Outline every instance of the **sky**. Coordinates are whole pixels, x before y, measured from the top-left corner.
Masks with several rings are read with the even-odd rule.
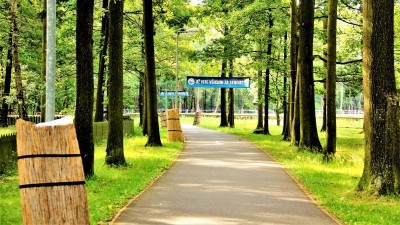
[[[190,0],[190,4],[194,5],[198,5],[202,3],[202,0]]]

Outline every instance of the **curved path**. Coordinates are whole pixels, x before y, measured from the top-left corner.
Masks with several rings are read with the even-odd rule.
[[[256,224],[313,224],[320,225],[338,223],[316,206],[287,174],[283,168],[254,145],[235,136],[192,126],[183,125],[183,129],[186,140],[186,146],[175,164],[157,181],[146,191],[123,210],[113,221],[115,225],[130,224],[157,224],[202,225],[233,225]]]

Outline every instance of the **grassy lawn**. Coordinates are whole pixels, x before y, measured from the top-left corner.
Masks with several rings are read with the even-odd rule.
[[[129,165],[123,168],[115,168],[104,165],[105,151],[106,145],[105,141],[101,141],[96,144],[95,153],[95,176],[91,179],[87,181],[87,185],[91,224],[96,224],[101,221],[105,223],[111,220],[118,210],[124,206],[131,197],[138,194],[165,170],[169,167],[176,158],[183,146],[181,143],[166,143],[166,130],[162,128],[161,135],[164,146],[147,148],[143,147],[147,140],[138,133],[135,137],[127,138],[124,141],[125,157]],[[0,177],[0,225],[13,225],[22,223],[18,183],[18,177],[16,174],[12,176]],[[136,131],[139,132],[139,128],[135,127]]]
[[[263,150],[271,155],[284,165],[287,169],[299,182],[308,193],[320,204],[337,218],[347,224],[399,224],[400,218],[400,198],[395,196],[381,197],[364,193],[360,193],[356,191],[357,184],[362,173],[363,168],[364,142],[362,130],[362,121],[358,120],[338,119],[338,125],[337,153],[333,162],[327,163],[323,162],[321,155],[300,151],[295,147],[291,147],[288,142],[282,140],[281,132],[282,128],[275,125],[270,125],[270,131],[272,135],[267,136],[251,134],[257,124],[255,120],[235,120],[236,129],[226,128],[219,128],[219,118],[202,118],[200,126],[241,136],[246,139],[255,143]],[[325,142],[325,134],[320,132],[319,135],[323,146]],[[182,119],[187,123],[192,123],[193,119]]]
[[[235,134],[255,143],[262,149],[282,163],[312,197],[328,211],[340,220],[347,224],[399,224],[400,218],[400,200],[398,196],[381,197],[364,193],[357,192],[356,187],[363,170],[364,141],[362,130],[362,121],[338,119],[338,130],[337,153],[333,162],[327,163],[323,162],[321,155],[297,150],[297,148],[289,146],[288,142],[282,140],[281,132],[282,128],[275,125],[270,126],[271,135],[267,136],[251,134],[256,125],[256,120],[236,120],[236,129],[219,128],[219,119],[202,117],[201,126],[212,129]],[[91,223],[108,222],[123,205],[133,196],[138,194],[142,190],[166,169],[170,166],[182,148],[182,143],[166,143],[166,130],[162,129],[161,134],[164,147],[156,148],[143,148],[146,141],[139,133],[134,137],[125,139],[125,156],[130,166],[122,168],[113,168],[104,165],[106,143],[102,140],[96,144],[95,161],[95,177],[87,181]],[[17,175],[0,177],[0,224],[21,224],[20,204]],[[183,123],[193,124],[193,118],[181,118]],[[325,133],[319,133],[322,145],[325,141]],[[0,132],[4,131],[1,127]]]
[[[0,135],[12,133],[15,133],[16,131],[16,130],[15,126],[10,126],[5,128],[1,127],[0,128]]]

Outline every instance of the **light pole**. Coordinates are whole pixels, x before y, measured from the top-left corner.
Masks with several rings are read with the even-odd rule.
[[[176,75],[175,94],[175,106],[180,112],[180,106],[178,106],[179,102],[178,91],[178,86],[179,68],[178,56],[179,52],[179,34],[185,34],[196,33],[198,30],[198,28],[193,28],[183,29],[184,28],[177,30],[176,35],[176,55],[175,53],[176,61]]]

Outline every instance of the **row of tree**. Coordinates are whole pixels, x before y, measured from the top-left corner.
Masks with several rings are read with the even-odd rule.
[[[393,108],[386,100],[388,95],[396,95],[393,52],[395,12],[399,12],[397,2],[349,0],[308,1],[282,0],[263,1],[259,0],[205,0],[195,7],[186,0],[149,1],[126,3],[122,0],[111,1],[103,0],[100,5],[93,1],[58,1],[58,29],[57,68],[58,75],[56,84],[58,104],[75,106],[77,132],[87,177],[93,175],[93,144],[91,120],[101,121],[107,108],[110,129],[108,141],[106,163],[114,165],[124,165],[122,125],[123,94],[128,88],[124,84],[128,77],[135,77],[131,83],[137,88],[136,93],[141,116],[140,123],[143,127],[143,134],[148,136],[147,146],[161,146],[157,116],[157,91],[156,80],[172,81],[178,78],[182,83],[182,77],[175,77],[174,68],[175,59],[169,54],[175,50],[175,40],[184,27],[195,26],[200,28],[199,34],[192,39],[196,41],[195,47],[185,44],[180,48],[179,63],[185,66],[183,73],[194,73],[201,60],[201,71],[213,74],[220,72],[220,76],[251,76],[256,81],[257,105],[260,114],[256,131],[268,135],[268,110],[271,103],[284,112],[283,136],[293,144],[313,152],[323,153],[326,159],[331,160],[335,154],[336,132],[336,82],[346,82],[354,96],[361,92],[361,53],[363,65],[366,147],[365,171],[359,187],[365,190],[374,189],[382,193],[398,191],[398,168],[395,163],[397,155],[393,136],[384,134],[393,133],[398,128],[389,126],[386,117],[396,117],[397,113],[385,114],[388,108]],[[0,52],[8,50],[6,58],[1,54],[1,69],[5,68],[2,114],[8,112],[8,96],[10,92],[11,68],[14,65],[15,85],[20,117],[25,118],[23,84],[25,76],[27,89],[25,96],[43,106],[43,84],[45,67],[42,60],[28,60],[43,55],[45,30],[45,10],[40,10],[41,24],[32,22],[38,9],[45,9],[45,2],[32,1],[21,1],[19,9],[15,1],[1,1],[2,17],[0,21],[6,29],[1,32]],[[327,134],[327,145],[323,149],[318,136],[315,116],[315,85],[324,84],[325,96],[324,128]],[[220,126],[234,127],[234,90],[221,89],[219,98],[221,113]],[[363,47],[361,51],[361,30],[363,26]],[[73,55],[70,50],[76,45],[76,51]],[[19,53],[24,66],[19,65]],[[19,46],[19,37],[25,41]],[[25,32],[19,32],[19,27],[23,27]],[[25,16],[18,20],[18,13]],[[70,75],[76,73],[76,81]],[[93,68],[98,68],[96,77]],[[27,86],[34,84],[33,89]]]
[[[359,189],[382,193],[398,193],[400,189],[399,176],[400,170],[399,163],[398,133],[399,128],[398,117],[398,101],[394,65],[394,22],[395,2],[382,0],[365,0],[361,3],[356,1],[341,1],[344,6],[355,12],[362,12],[363,18],[363,23],[362,59],[355,59],[345,62],[337,62],[337,21],[340,20],[355,26],[362,26],[338,17],[338,0],[329,0],[318,4],[313,0],[302,0],[297,7],[297,1],[293,0],[289,3],[291,7],[290,56],[290,77],[289,102],[285,111],[284,139],[290,139],[292,145],[296,145],[303,149],[323,153],[326,160],[331,160],[336,152],[336,100],[337,64],[346,64],[362,62],[363,68],[363,84],[365,119],[364,129],[366,142],[365,149],[365,161],[364,172],[359,184]],[[269,79],[274,60],[271,56],[271,50],[274,36],[276,40],[283,39],[275,36],[280,33],[273,29],[280,17],[273,13],[281,10],[286,7],[283,1],[271,1],[267,6],[258,4],[258,9],[264,9],[267,16],[256,26],[260,31],[263,26],[268,28],[263,34],[266,46],[256,42],[252,44],[253,51],[267,56],[263,91],[260,84],[259,97],[264,93],[264,106],[269,106]],[[315,94],[314,87],[314,61],[317,57],[325,63],[326,69],[326,76],[323,81],[326,88],[326,111],[324,115],[324,122],[327,136],[326,144],[323,149],[318,136],[316,123],[314,98]],[[232,65],[227,70],[227,63],[241,56],[236,48],[238,44],[233,40],[242,40],[248,37],[239,35],[232,38],[228,38],[238,28],[223,23],[221,31],[223,38],[220,42],[222,55],[221,77],[225,77]],[[324,26],[327,47],[324,56],[315,55],[314,44],[316,12],[323,4],[327,14],[320,16],[327,19]],[[220,18],[250,5],[258,1],[239,1],[235,2],[213,1],[204,1],[205,5],[218,11]],[[264,107],[264,125],[262,119],[262,104],[260,100],[259,105],[259,122],[256,129],[264,128],[259,132],[269,135],[268,124],[268,108]],[[221,90],[221,126],[227,126],[224,108],[225,91]],[[286,43],[287,37],[285,31],[284,36],[283,60],[286,61]],[[263,71],[257,71],[260,81],[263,76]],[[231,120],[229,125],[233,127]],[[253,38],[257,36],[252,33]]]

